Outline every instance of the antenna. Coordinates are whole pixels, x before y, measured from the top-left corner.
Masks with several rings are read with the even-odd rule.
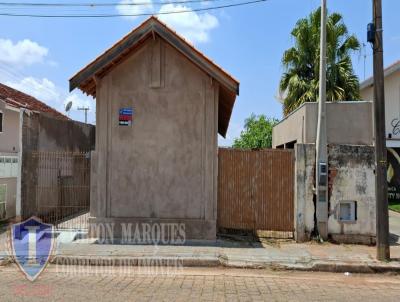
[[[84,111],[85,115],[85,122],[87,125],[87,112],[88,112],[90,108],[88,107],[78,107],[77,110],[82,111]]]

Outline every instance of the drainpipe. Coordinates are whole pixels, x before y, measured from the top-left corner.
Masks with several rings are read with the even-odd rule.
[[[16,202],[16,220],[20,222],[22,214],[21,195],[21,186],[22,164],[22,135],[23,119],[25,110],[24,108],[20,108],[19,115],[19,129],[18,140],[19,140],[18,157],[17,179]]]

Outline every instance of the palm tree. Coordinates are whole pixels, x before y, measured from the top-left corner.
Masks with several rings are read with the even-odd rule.
[[[282,60],[285,70],[281,78],[280,85],[280,89],[284,96],[283,108],[285,116],[305,102],[314,102],[318,100],[319,75],[320,27],[321,10],[320,8],[315,11],[307,18],[300,19],[291,33],[295,41],[295,45],[291,48],[285,51]],[[327,101],[351,101],[360,99],[359,84],[358,78],[354,73],[351,58],[351,53],[360,49],[360,44],[355,35],[349,35],[345,24],[341,15],[336,12],[327,16]]]

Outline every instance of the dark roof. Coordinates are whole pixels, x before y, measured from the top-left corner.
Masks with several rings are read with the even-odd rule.
[[[129,55],[138,49],[142,45],[144,41],[156,34],[161,37],[189,59],[193,63],[217,81],[220,85],[218,121],[219,119],[218,132],[225,137],[236,97],[239,93],[239,82],[229,74],[199,51],[165,24],[155,17],[152,16],[140,25],[77,73],[69,80],[70,86],[70,91],[77,88],[94,97],[96,96],[96,88],[95,77],[103,77],[113,68],[124,60]]]
[[[10,106],[17,108],[25,108],[34,111],[43,112],[48,114],[54,117],[64,119],[69,119],[68,117],[49,106],[35,98],[18,90],[15,89],[1,83],[0,84],[0,99]]]
[[[384,69],[384,77],[387,77],[396,72],[400,70],[400,60],[399,60],[390,65]],[[364,89],[368,87],[372,87],[373,85],[373,77],[371,77],[361,83],[360,85],[360,89]]]

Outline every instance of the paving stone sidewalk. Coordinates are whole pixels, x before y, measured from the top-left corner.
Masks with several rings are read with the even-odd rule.
[[[137,274],[130,276],[122,275],[118,272],[106,274],[93,274],[71,273],[67,269],[63,270],[50,265],[35,282],[27,281],[21,273],[13,266],[0,267],[0,301],[108,301],[112,302],[125,301],[267,301],[356,301],[364,302],[369,301],[397,301],[400,294],[400,280],[398,276],[355,274],[346,275],[342,274],[298,272],[273,272],[266,270],[253,270],[214,268],[186,268],[172,275]]]

